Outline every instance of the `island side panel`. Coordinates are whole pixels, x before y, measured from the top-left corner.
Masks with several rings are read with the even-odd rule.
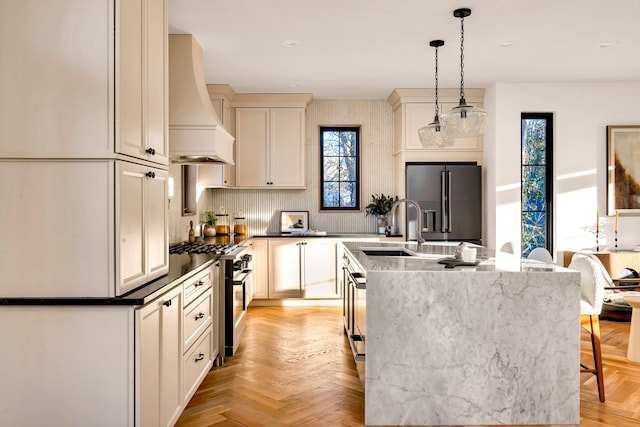
[[[370,425],[558,424],[579,424],[579,356],[580,342],[579,307],[580,295],[579,274],[574,272],[480,272],[459,269],[452,271],[427,272],[369,271],[367,277],[367,314],[365,398],[365,424]]]

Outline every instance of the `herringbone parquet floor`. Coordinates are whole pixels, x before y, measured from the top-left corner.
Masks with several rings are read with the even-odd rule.
[[[251,307],[247,314],[248,320],[244,338],[235,357],[227,359],[222,367],[212,369],[179,419],[177,426],[185,427],[290,426],[364,426],[364,394],[348,344],[343,333],[340,307]],[[594,375],[581,374],[581,426],[590,427],[600,426],[623,427],[640,426],[640,365],[629,363],[626,358],[629,322],[601,321],[605,377],[606,403],[599,403]],[[584,362],[591,362],[590,347],[585,333],[582,344]]]

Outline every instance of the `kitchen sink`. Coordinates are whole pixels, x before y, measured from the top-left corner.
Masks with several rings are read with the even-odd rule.
[[[362,248],[362,252],[369,256],[375,256],[398,257],[405,257],[418,256],[415,252],[402,248]]]

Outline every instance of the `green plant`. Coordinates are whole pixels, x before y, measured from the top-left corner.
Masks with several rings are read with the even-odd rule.
[[[217,216],[215,215],[213,211],[209,210],[206,210],[203,215],[203,224],[209,225],[211,226],[215,226],[218,220]]]
[[[385,215],[389,213],[394,203],[398,200],[398,196],[387,196],[381,193],[382,194],[373,194],[371,197],[371,201],[365,208],[367,215],[375,215],[373,216]]]

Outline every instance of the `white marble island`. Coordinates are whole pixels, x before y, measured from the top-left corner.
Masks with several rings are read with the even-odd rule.
[[[579,307],[580,295],[579,274],[557,266],[523,260],[501,253],[495,259],[493,251],[478,247],[479,266],[447,269],[435,260],[453,254],[454,246],[424,244],[421,257],[391,257],[367,256],[360,249],[377,246],[371,243],[346,242],[345,246],[366,271],[366,318],[365,425],[579,424],[579,350],[580,346]]]

